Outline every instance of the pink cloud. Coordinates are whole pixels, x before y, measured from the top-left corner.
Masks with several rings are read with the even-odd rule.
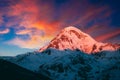
[[[15,32],[17,33],[15,34],[20,35],[24,35],[32,33],[31,32],[31,30],[20,30]]]
[[[107,6],[100,7],[98,8],[93,7],[95,6],[90,6],[83,14],[83,15],[76,20],[73,24],[83,24],[81,25],[86,26],[88,22],[89,22],[98,18],[99,18],[99,17],[104,19],[108,17],[108,15],[106,16],[105,17],[106,14],[100,16],[101,13],[106,10],[109,9]],[[105,12],[108,13],[109,13],[109,17],[110,16],[110,12]]]
[[[4,14],[0,13],[0,24],[1,26],[4,22],[2,15]]]
[[[96,40],[99,41],[104,41],[108,39],[110,39],[118,35],[120,35],[120,29],[116,29],[118,30],[113,30],[112,32],[106,33],[106,34],[95,37]]]
[[[10,30],[9,29],[5,29],[5,30],[0,31],[0,34],[5,34],[9,33]]]

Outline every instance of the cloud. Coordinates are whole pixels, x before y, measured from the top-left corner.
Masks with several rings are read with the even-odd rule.
[[[10,44],[15,45],[22,48],[36,49],[37,49],[43,46],[49,42],[49,40],[53,37],[49,36],[45,37],[36,36],[32,36],[30,39],[26,40],[20,39],[21,38],[16,38],[7,42],[5,43],[7,44],[9,44],[12,45]]]
[[[20,35],[24,35],[32,33],[31,32],[31,30],[20,30],[15,32],[17,33],[15,34]]]
[[[3,20],[0,16],[0,26],[3,22]]]
[[[34,49],[39,48],[47,44],[53,37],[52,35],[46,34],[42,31],[44,29],[40,30],[35,28],[36,29],[33,28],[31,29],[27,29],[19,30],[17,31],[16,29],[16,35],[19,35],[15,37],[17,38],[15,38],[7,42],[7,44],[14,45],[19,46],[17,47],[25,48]],[[25,39],[24,39],[23,35],[24,37],[24,35],[28,35],[29,38]],[[23,36],[19,36],[20,35],[21,35]]]
[[[59,12],[58,15],[60,16],[54,17],[59,21],[61,22],[65,25],[69,25],[67,26],[71,25],[75,25],[84,26],[86,28],[85,26],[89,26],[87,25],[91,22],[95,22],[93,24],[97,22],[103,24],[108,20],[107,19],[111,14],[111,8],[110,10],[109,6],[105,5],[107,6],[97,6],[97,7],[91,4],[86,1],[78,0],[80,1],[72,1],[72,0],[67,4],[63,4],[59,10],[57,11]],[[102,21],[97,21],[97,20],[101,20]],[[105,19],[106,21],[104,21]]]
[[[106,34],[95,37],[96,40],[99,41],[103,41],[111,39],[116,36],[120,35],[120,29],[116,29],[118,30],[113,30],[112,32],[106,33]]]
[[[90,8],[89,8],[83,13],[82,16],[79,17],[73,24],[81,24],[82,26],[87,26],[91,22],[93,21],[93,24],[100,23],[103,24],[104,22],[101,22],[100,21],[98,22],[97,20],[99,20],[102,19],[103,21],[110,16],[110,11],[109,8],[107,6],[99,7],[97,8],[93,6],[90,6]],[[106,16],[106,13],[109,13],[109,15]],[[103,12],[104,12],[104,15]],[[105,12],[106,11],[106,12]],[[101,14],[102,14],[102,15]],[[106,22],[106,21],[105,22]]]
[[[9,18],[8,22],[5,23],[6,27],[10,27],[14,28],[16,36],[15,38],[5,43],[18,46],[24,48],[36,48],[40,47],[44,45],[48,42],[53,38],[53,34],[54,35],[59,31],[59,27],[57,27],[58,23],[59,22],[53,21],[51,21],[52,17],[53,16],[51,16],[54,11],[53,10],[53,6],[51,2],[52,1],[47,2],[35,0],[34,1],[26,0],[21,0],[19,1],[15,4],[14,5],[10,5],[7,12],[6,13],[7,15],[5,16],[9,17]],[[28,35],[28,39],[21,38],[24,37],[26,35]],[[13,27],[14,26],[16,27]],[[20,35],[22,36],[19,36]]]
[[[72,25],[78,25],[82,26],[80,29],[83,27],[83,30],[92,35],[94,32],[98,31],[97,34],[97,36],[104,33],[101,33],[101,31],[103,32],[107,32],[109,28],[104,26],[109,26],[110,21],[107,20],[107,18],[111,15],[111,11],[109,7],[110,6],[102,6],[96,7],[88,2],[87,1],[79,0],[78,1],[70,0],[69,2],[63,3],[65,4],[60,3],[56,5],[55,2],[55,0],[50,1],[48,0],[42,1],[44,0],[20,0],[15,2],[13,1],[9,2],[10,5],[7,8],[5,7],[2,12],[4,12],[5,17],[6,15],[7,22],[4,23],[5,27],[10,28],[12,27],[14,29],[16,36],[15,38],[7,42],[12,45],[16,45],[23,48],[37,48],[38,46],[42,46],[52,39],[59,31],[65,27]],[[25,35],[28,35],[28,39],[25,40],[21,37]],[[3,21],[1,17],[0,16],[1,20],[0,23],[3,23]],[[104,25],[101,27],[97,26],[99,25]],[[83,4],[85,5],[83,8]],[[100,40],[99,38],[96,39]],[[105,39],[100,39],[103,40]],[[58,6],[59,5],[61,6]],[[102,31],[103,30],[105,31]],[[96,35],[95,36],[96,38]]]
[[[55,20],[53,21],[52,19],[54,15],[54,10],[53,1],[45,1],[45,2],[41,0],[36,0],[32,1],[28,0],[20,0],[19,2],[13,5],[10,5],[8,12],[6,13],[8,17],[11,17],[9,21],[5,24],[7,25],[5,26],[12,27],[16,24],[17,27],[13,27],[18,29],[22,27],[24,27],[26,29],[30,29],[34,28],[44,31],[45,33],[52,32],[56,32],[58,31],[60,26],[59,27],[60,22],[58,22]]]
[[[9,29],[5,29],[5,30],[0,31],[0,34],[5,34],[9,33],[10,30]]]
[[[4,23],[3,18],[1,12],[0,14],[0,25],[2,25]]]
[[[10,6],[7,12],[7,16],[12,16],[12,20],[11,20],[5,25],[10,26],[12,26],[16,24],[17,24],[17,28],[21,27],[30,28],[42,29],[45,33],[52,32],[54,31],[55,33],[59,31],[60,31],[60,29],[65,27],[67,26],[79,24],[80,25],[85,26],[91,21],[101,17],[105,19],[108,16],[110,16],[109,8],[107,6],[97,7],[97,8],[89,3],[85,1],[76,1],[70,0],[69,2],[62,4],[61,4],[60,8],[56,9],[55,6],[55,0],[49,1],[36,0],[32,1],[28,0],[20,0],[15,4]],[[102,15],[99,14],[103,13],[104,11],[104,14]],[[83,4],[87,6],[83,7]],[[89,9],[88,7],[89,5]],[[73,5],[70,5],[71,4]]]
[[[85,26],[91,21],[96,19],[97,18],[102,17],[106,18],[107,16],[103,16],[106,15],[110,16],[109,15],[111,14],[108,14],[109,12],[108,8],[108,7],[105,6],[96,8],[92,5],[85,1],[78,1],[78,2],[70,0],[70,2],[62,5],[58,10],[55,7],[54,0],[52,1],[40,1],[36,0],[32,1],[26,0],[22,0],[17,3],[13,5],[11,5],[7,14],[7,16],[13,16],[16,18],[12,21],[8,22],[8,25],[11,26],[15,24],[17,24],[16,22],[18,22],[18,24],[19,27],[31,28],[44,29],[47,34],[47,30],[48,32],[50,28],[53,28],[51,32],[54,30],[54,32],[60,31],[61,28],[63,28],[67,26],[78,24],[84,26]],[[102,16],[98,15],[100,14],[104,11],[105,11],[106,11]],[[83,7],[83,5],[84,4],[87,6]],[[72,6],[70,5],[71,3],[72,5]],[[88,7],[89,5],[89,9]],[[58,29],[59,27],[60,29]],[[42,28],[43,27],[45,28]]]

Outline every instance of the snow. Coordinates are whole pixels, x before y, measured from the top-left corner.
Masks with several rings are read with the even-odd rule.
[[[46,50],[48,48],[54,48],[59,50],[70,49],[72,50],[79,49],[84,52],[90,54],[90,53],[94,53],[102,51],[109,50],[113,51],[119,48],[120,48],[120,45],[116,46],[117,45],[110,45],[107,43],[98,42],[95,40],[89,35],[83,32],[79,29],[76,28],[72,26],[68,27],[67,27],[60,32],[47,46],[45,46],[39,50],[40,52]]]
[[[59,50],[51,48],[48,49],[42,52],[33,52],[21,55],[15,56],[17,57],[6,58],[7,60],[19,65],[25,68],[36,72],[41,73],[49,77],[53,80],[76,80],[74,79],[79,80],[84,79],[91,80],[95,80],[97,79],[102,80],[107,77],[106,76],[110,75],[109,76],[108,78],[111,80],[118,79],[120,75],[120,64],[119,66],[120,60],[120,50],[114,51],[105,51],[94,54],[87,54],[78,50],[68,50],[70,49],[63,50]]]
[[[84,33],[78,29],[74,27],[70,27],[72,26],[68,27],[64,29],[59,33],[61,34],[57,34],[59,35],[55,37],[54,40],[51,41],[50,45],[52,45],[52,48],[56,48],[56,47],[53,46],[58,45],[59,48],[56,49],[62,50],[67,49],[75,50],[73,49],[79,49],[86,52],[90,52],[91,51],[91,47],[94,46],[92,45],[96,43],[96,41],[90,37],[90,36],[85,33]],[[46,48],[51,48],[49,47],[48,47],[49,45],[47,47],[40,50],[41,51],[45,50]],[[58,44],[53,44],[56,42]]]

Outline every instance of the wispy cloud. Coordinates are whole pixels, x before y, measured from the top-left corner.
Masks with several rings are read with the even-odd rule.
[[[9,29],[5,29],[5,30],[0,31],[0,34],[5,34],[9,33],[10,30]]]
[[[113,32],[109,32],[105,34],[95,37],[96,40],[99,41],[103,41],[108,40],[116,36],[120,35],[120,29],[118,29],[116,30],[111,31]]]
[[[24,35],[32,33],[31,32],[31,30],[20,30],[15,32],[17,33],[15,34],[20,35]]]
[[[0,25],[2,25],[4,21],[3,20],[2,14],[0,14]]]
[[[36,49],[37,49],[45,45],[45,44],[49,44],[48,43],[52,37],[51,36],[43,37],[37,36],[33,36],[29,39],[27,40],[19,39],[21,38],[16,38],[7,42],[6,43],[6,44],[15,45],[22,48]]]

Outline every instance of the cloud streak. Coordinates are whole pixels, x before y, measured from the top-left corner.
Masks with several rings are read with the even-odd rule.
[[[0,25],[2,25],[4,21],[3,20],[2,14],[0,12]]]
[[[17,33],[15,34],[20,35],[24,35],[32,33],[31,32],[31,30],[20,30],[15,32]]]
[[[116,36],[120,35],[120,29],[116,29],[118,30],[114,30],[111,32],[107,33],[103,35],[97,36],[95,39],[98,41],[104,41],[112,38]]]
[[[10,30],[9,29],[5,29],[5,30],[0,31],[0,34],[5,34],[9,33]]]
[[[14,39],[7,42],[5,43],[8,44],[13,45],[23,48],[36,49],[37,49],[45,45],[46,43],[47,45],[51,38],[52,40],[52,37],[50,36],[44,37],[36,36],[32,36],[30,39],[26,40],[25,40],[18,38],[14,38]]]

